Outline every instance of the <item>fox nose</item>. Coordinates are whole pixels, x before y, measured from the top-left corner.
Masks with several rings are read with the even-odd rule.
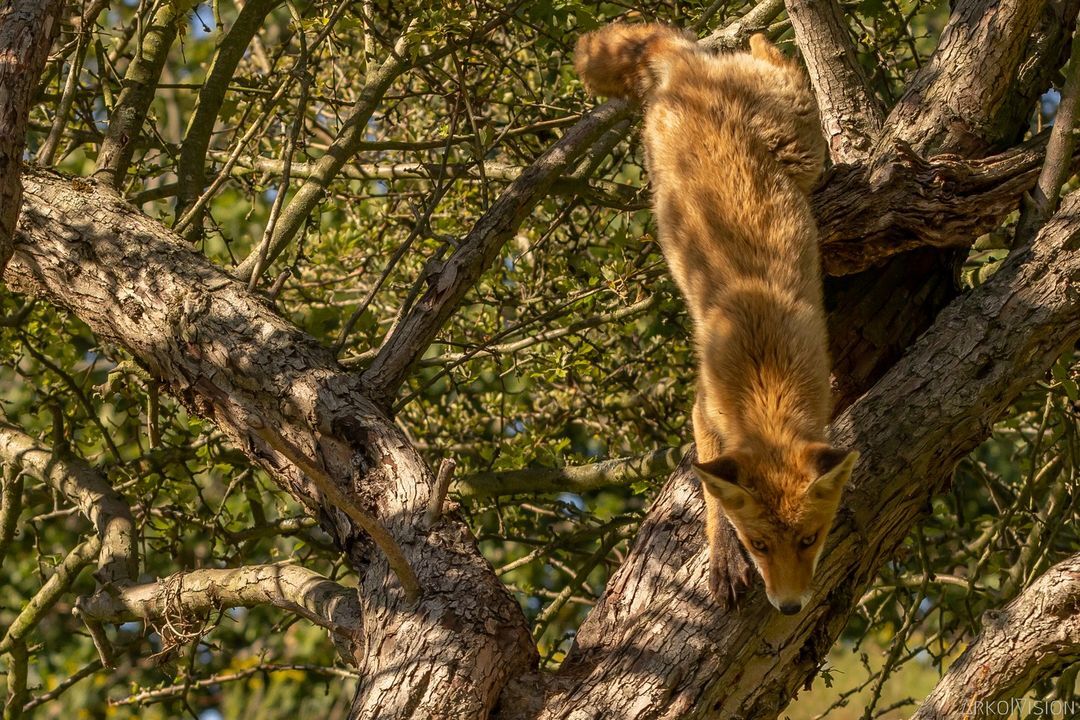
[[[778,609],[785,615],[794,615],[799,613],[802,608],[802,603],[795,601],[793,602],[784,602],[780,604]]]

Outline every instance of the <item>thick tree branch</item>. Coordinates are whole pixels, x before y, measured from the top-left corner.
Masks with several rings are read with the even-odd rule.
[[[1080,305],[1076,290],[1080,275],[1080,195],[1070,195],[1031,247],[1018,252],[985,284],[950,305],[908,355],[834,423],[833,442],[860,450],[863,455],[816,574],[814,598],[796,618],[776,614],[768,605],[758,582],[737,612],[719,616],[707,588],[707,562],[701,526],[702,505],[699,487],[685,467],[669,481],[644,523],[631,552],[577,636],[576,645],[548,699],[542,717],[566,717],[572,708],[601,707],[620,718],[775,717],[802,684],[813,675],[875,573],[925,510],[930,497],[946,484],[953,464],[985,437],[991,424],[1025,386],[1042,377],[1053,360],[1080,335]],[[627,677],[641,678],[630,693],[624,692]]]
[[[16,255],[3,278],[11,288],[49,299],[79,316],[100,338],[121,344],[191,410],[213,420],[235,445],[268,471],[289,494],[318,514],[322,526],[346,552],[360,579],[359,597],[369,652],[362,660],[355,717],[370,718],[408,714],[436,716],[449,706],[460,710],[461,717],[480,716],[490,708],[507,678],[535,666],[536,654],[521,612],[479,553],[466,526],[450,512],[428,531],[422,523],[432,484],[431,472],[398,428],[369,401],[354,374],[343,371],[327,349],[283,319],[257,295],[192,250],[159,223],[140,214],[103,186],[36,171],[24,177],[26,200],[20,223]],[[370,540],[281,448],[294,448],[339,486],[341,492],[388,530],[418,577],[423,593],[418,604],[410,604],[382,554],[370,552]],[[275,442],[268,442],[259,430],[273,427]]]
[[[890,157],[898,140],[905,143],[924,156],[937,152],[950,152],[973,158],[997,142],[1009,129],[1001,124],[1016,120],[1003,109],[1015,102],[1016,82],[1029,40],[1041,16],[1046,0],[959,0],[955,5],[934,53],[909,84],[902,98],[893,108],[878,139],[875,156],[880,160]]]
[[[884,111],[880,102],[872,92],[858,61],[845,14],[835,0],[787,0],[786,7],[816,95],[824,133],[834,164],[853,164],[866,159],[882,126]]]
[[[951,153],[924,159],[900,142],[893,157],[883,164],[875,182],[868,180],[864,166],[838,166],[828,180],[812,197],[813,209],[818,220],[823,264],[828,275],[838,276],[860,272],[898,254],[919,248],[967,248],[976,237],[997,227],[1036,183],[1047,145],[1046,133],[1022,145],[986,159],[967,160]],[[1067,169],[1078,166],[1080,155],[1074,154],[1064,162]]]
[[[957,0],[939,49],[915,76],[899,105],[889,114],[870,168],[864,168],[871,188],[887,185],[898,161],[897,148],[908,148],[920,158],[948,152],[969,159],[980,158],[996,147],[1010,147],[1027,129],[1031,106],[1050,84],[1064,59],[1080,5],[1080,0],[1047,0],[1032,34],[1022,25],[1031,21],[1028,4],[990,0]],[[837,310],[829,315],[830,350],[833,357],[836,404],[840,409],[861,395],[891,367],[915,338],[925,331],[956,292],[956,267],[967,250],[959,248],[942,253],[930,249],[904,253],[870,270],[844,278],[831,278],[826,281],[827,306]],[[954,245],[969,245],[977,235],[954,238]],[[897,244],[907,245],[911,240],[893,235]]]
[[[0,274],[13,252],[13,240],[22,196],[21,177],[22,159],[31,100],[45,64],[50,46],[59,29],[63,0],[11,0],[0,7]]]
[[[62,456],[30,436],[7,424],[0,422],[0,460],[20,468],[29,475],[39,478],[64,496],[91,522],[100,540],[100,554],[96,576],[101,583],[123,583],[136,578],[138,574],[138,553],[135,541],[134,520],[129,506],[104,478],[81,459],[73,456]]]
[[[975,719],[1002,716],[993,706],[997,701],[1020,697],[1036,682],[1051,677],[1068,665],[1080,660],[1080,555],[1075,555],[1052,567],[1003,609],[984,612],[981,631],[912,716],[912,720],[947,720],[960,717]]]

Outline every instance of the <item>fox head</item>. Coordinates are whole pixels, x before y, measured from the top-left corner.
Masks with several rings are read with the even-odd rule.
[[[824,443],[811,443],[791,461],[763,465],[748,453],[731,452],[703,464],[694,464],[704,489],[718,500],[763,580],[770,603],[784,614],[796,615],[809,600],[811,581],[827,534],[831,527],[843,489],[850,479],[858,453],[836,449]]]

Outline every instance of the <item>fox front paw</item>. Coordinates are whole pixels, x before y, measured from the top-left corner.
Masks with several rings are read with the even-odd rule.
[[[751,566],[746,554],[733,529],[728,523],[724,522],[719,530],[717,540],[710,554],[709,588],[718,604],[725,610],[732,610],[737,608],[739,600],[751,584]]]

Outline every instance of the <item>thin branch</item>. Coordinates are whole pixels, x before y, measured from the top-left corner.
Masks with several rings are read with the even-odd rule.
[[[420,593],[419,580],[394,537],[379,522],[376,518],[360,508],[338,488],[334,480],[317,464],[282,436],[251,415],[247,421],[252,430],[275,451],[280,453],[309,477],[332,505],[342,510],[368,534],[383,553],[401,585],[409,602],[416,602]]]
[[[265,253],[265,263],[270,263],[279,256],[297,235],[323,197],[328,186],[334,180],[345,163],[357,153],[368,130],[368,122],[391,85],[399,76],[411,67],[410,48],[416,40],[407,29],[397,41],[389,56],[368,79],[350,113],[344,121],[338,136],[327,150],[326,154],[316,162],[311,176],[297,191],[282,212]],[[243,281],[250,281],[259,262],[260,252],[250,254],[235,270],[234,274]]]
[[[0,643],[0,654],[7,652],[25,641],[30,632],[40,623],[64,593],[68,591],[81,571],[98,556],[101,545],[100,539],[95,536],[81,543],[68,554],[34,596],[25,605],[8,627]]]
[[[178,213],[174,227],[175,232],[182,233],[190,227],[196,227],[207,205],[231,176],[233,167],[252,139],[262,131],[266,123],[270,120],[277,105],[287,94],[292,87],[291,83],[283,80],[274,92],[266,101],[261,114],[250,124],[245,132],[236,142],[224,165],[207,188],[187,206],[185,211]],[[336,22],[349,4],[347,0],[342,0],[330,15],[323,30],[311,43],[310,49],[311,53],[329,36]],[[289,79],[294,79],[299,66],[289,73]]]
[[[395,392],[413,365],[434,339],[443,324],[486,269],[490,266],[503,246],[550,188],[557,177],[567,174],[577,165],[585,151],[611,127],[626,116],[630,108],[624,101],[610,101],[590,112],[520,175],[489,208],[438,271],[427,278],[428,289],[383,341],[375,358],[362,376],[376,400],[386,403]]]
[[[607,460],[585,465],[556,468],[537,468],[479,473],[459,480],[453,488],[462,497],[481,498],[519,494],[570,493],[584,493],[610,486],[624,485],[653,479],[670,473],[678,466],[683,456],[692,446],[687,445],[677,448],[668,448],[641,456]]]
[[[124,587],[117,592],[101,591],[78,600],[77,607],[81,615],[99,622],[120,623],[135,620],[158,622],[174,619],[185,621],[227,608],[269,605],[291,612],[333,632],[350,637],[358,637],[362,630],[361,610],[356,589],[343,586],[315,572],[296,565],[273,564],[224,569],[207,569],[178,573],[154,582]]]
[[[109,701],[110,706],[143,705],[160,701],[195,688],[213,687],[230,682],[236,682],[257,675],[285,672],[300,672],[306,674],[325,675],[347,679],[358,678],[359,673],[347,669],[325,666],[297,664],[261,664],[256,666],[233,672],[223,673],[181,684],[177,684],[140,692],[125,698]]]
[[[5,423],[0,422],[0,458],[23,469],[27,473],[42,480],[66,497],[93,525],[100,540],[98,580],[103,583],[121,583],[137,577],[138,572],[138,553],[135,541],[134,520],[129,506],[104,478],[82,460],[73,456],[62,456],[36,439]]]
[[[304,33],[300,31],[299,37],[301,48],[300,58],[296,72],[299,76],[299,97],[294,108],[294,118],[282,152],[282,169],[281,176],[261,240],[256,246],[256,261],[248,282],[249,291],[256,288],[268,261],[267,255],[292,179],[292,166],[300,134],[308,108],[308,100],[310,85],[313,79],[308,71],[308,48]],[[296,24],[301,24],[302,20],[292,3],[287,3]]]
[[[62,59],[70,49],[74,49],[74,56],[70,63],[62,94],[46,139],[38,151],[36,158],[36,164],[47,167],[52,165],[59,144],[64,132],[79,83],[78,79],[82,70],[91,35],[96,26],[98,15],[109,5],[109,0],[95,0],[84,7],[84,12],[77,22],[78,33],[75,40],[62,49],[58,59],[54,56],[53,60]],[[57,62],[57,73],[62,67],[62,62]]]
[[[141,39],[138,51],[128,66],[123,83],[123,89],[109,118],[109,126],[99,151],[94,174],[117,189],[122,185],[134,154],[135,140],[141,133],[170,49],[186,16],[188,4],[185,0],[163,0]]]
[[[1057,111],[1047,147],[1044,163],[1037,182],[1030,196],[1025,198],[1015,235],[1014,247],[1028,243],[1057,208],[1062,187],[1072,173],[1075,138],[1074,133],[1077,106],[1080,95],[1080,34],[1074,33],[1071,49],[1068,74],[1061,94]]]
[[[237,67],[253,37],[263,27],[266,17],[284,0],[253,0],[244,4],[228,32],[222,39],[207,72],[206,80],[202,84],[182,142],[176,170],[179,184],[177,199],[176,216],[182,215],[202,191],[205,184],[205,165],[207,152],[222,105]]]
[[[24,706],[22,712],[26,713],[41,705],[56,699],[78,682],[94,674],[103,668],[102,662],[96,658],[57,684],[55,688],[32,698]]]
[[[456,466],[456,461],[451,458],[445,458],[439,466],[435,484],[431,493],[425,519],[427,527],[431,526],[441,517],[445,500]]]
[[[586,201],[618,208],[636,208],[647,206],[643,201],[635,201],[641,190],[633,185],[604,180],[584,180],[568,177],[556,180],[551,189],[553,194],[568,194],[581,195]],[[341,169],[339,177],[357,180],[394,179],[436,181],[443,166],[438,163],[415,162],[386,164],[372,163],[350,163]],[[481,181],[481,172],[488,181],[514,182],[525,168],[492,161],[479,164],[446,164],[443,178]],[[239,158],[233,171],[234,176],[255,171],[281,175],[285,164],[280,160],[263,157]],[[313,177],[317,171],[314,163],[294,163],[291,168],[291,176],[305,179]],[[174,185],[145,191],[145,196],[141,195],[132,199],[133,204],[140,204],[140,200],[156,199],[176,189]],[[212,159],[225,160],[228,154],[210,150],[209,155]]]

